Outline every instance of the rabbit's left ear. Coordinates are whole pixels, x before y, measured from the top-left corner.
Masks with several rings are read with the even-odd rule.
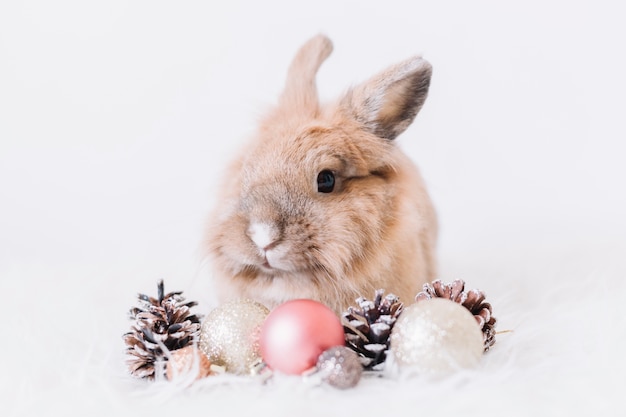
[[[390,140],[394,139],[408,128],[426,100],[431,79],[432,67],[426,60],[416,56],[391,67],[352,89],[344,96],[340,103],[341,108],[363,125],[368,130],[378,136]]]
[[[321,65],[331,53],[333,49],[333,45],[330,39],[322,33],[310,39],[301,46],[294,57],[290,65],[288,72],[284,90],[280,98],[280,103],[283,107],[300,114],[311,116],[315,116],[319,110],[319,103],[316,82],[316,75]]]

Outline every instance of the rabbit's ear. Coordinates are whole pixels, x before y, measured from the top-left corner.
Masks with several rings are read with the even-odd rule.
[[[293,110],[301,112],[307,115],[315,115],[319,110],[319,103],[316,84],[316,75],[318,70],[321,65],[331,53],[333,49],[332,41],[327,37],[320,34],[307,41],[298,51],[292,61],[287,74],[287,78],[284,90],[280,99],[281,105]]]
[[[391,67],[352,89],[344,96],[340,104],[342,108],[374,134],[382,138],[393,139],[403,132],[412,122],[424,103],[427,96],[433,67],[426,60],[416,56]]]

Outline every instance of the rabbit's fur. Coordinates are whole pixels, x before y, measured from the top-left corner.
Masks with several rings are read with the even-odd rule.
[[[278,103],[262,120],[257,132],[226,172],[217,205],[209,220],[206,243],[218,299],[252,298],[270,309],[290,299],[308,298],[320,301],[339,313],[354,303],[359,295],[370,299],[378,288],[399,296],[402,301],[411,302],[423,283],[433,280],[436,272],[435,250],[437,235],[436,214],[419,172],[409,158],[392,141],[411,124],[426,99],[431,75],[431,65],[419,56],[413,57],[391,67],[362,84],[352,88],[335,102],[322,106],[318,100],[315,80],[317,70],[332,51],[332,43],[326,36],[318,35],[304,44],[296,54],[288,71],[286,85]],[[318,176],[323,170],[336,178],[331,192],[319,192]]]

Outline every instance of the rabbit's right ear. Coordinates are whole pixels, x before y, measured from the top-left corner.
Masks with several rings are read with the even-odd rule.
[[[392,140],[404,131],[412,122],[426,100],[431,79],[432,67],[428,62],[417,55],[389,68],[362,84],[350,90],[343,98],[340,103],[341,108],[363,125],[370,132],[380,137]]]
[[[295,112],[309,116],[315,116],[319,110],[319,102],[316,84],[316,75],[318,70],[321,65],[331,53],[333,49],[333,45],[330,39],[324,35],[320,34],[310,39],[300,47],[290,65],[284,90],[280,98],[280,102],[281,106]]]

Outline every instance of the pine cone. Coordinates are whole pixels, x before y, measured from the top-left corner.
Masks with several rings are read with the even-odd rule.
[[[143,294],[137,294],[141,307],[132,307],[129,312],[130,319],[134,320],[130,332],[124,334],[123,338],[127,346],[126,351],[130,357],[127,361],[129,371],[134,376],[139,378],[154,379],[165,375],[165,368],[169,352],[182,348],[196,341],[200,331],[200,324],[201,316],[190,314],[190,308],[198,304],[194,302],[184,302],[181,291],[164,294],[163,280],[159,280],[158,285],[158,298],[153,298]]]
[[[482,290],[473,289],[469,291],[464,291],[465,284],[463,280],[458,279],[446,285],[440,280],[436,280],[429,284],[423,284],[423,290],[416,295],[415,300],[417,301],[434,298],[445,298],[456,302],[467,308],[474,316],[483,332],[484,350],[486,353],[495,343],[495,328],[497,320],[492,314],[492,307],[489,303],[485,302],[485,294]]]
[[[381,368],[386,358],[389,347],[391,331],[395,322],[403,309],[403,305],[395,294],[388,294],[383,298],[384,290],[380,289],[375,292],[375,297],[373,301],[360,297],[355,300],[359,307],[349,307],[347,311],[342,314],[342,322],[344,329],[346,346],[357,352],[364,368],[377,370]]]

